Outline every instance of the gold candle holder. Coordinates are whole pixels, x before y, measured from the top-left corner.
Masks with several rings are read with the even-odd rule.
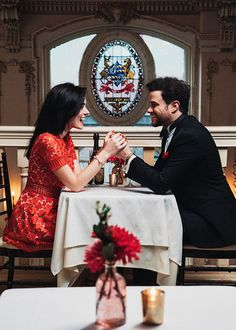
[[[109,182],[110,186],[117,186],[118,184],[118,174],[115,174],[113,173],[109,175]]]
[[[143,314],[143,323],[150,324],[162,324],[164,319],[164,302],[165,292],[162,290],[155,288],[151,288],[141,291],[142,300]]]

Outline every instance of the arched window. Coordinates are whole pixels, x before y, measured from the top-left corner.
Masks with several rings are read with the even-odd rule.
[[[141,126],[150,124],[149,115],[145,114],[145,106],[147,109],[147,103],[138,97],[135,98],[134,91],[139,89],[139,93],[145,93],[145,89],[138,81],[140,74],[141,66],[144,73],[144,82],[146,83],[155,77],[166,76],[174,76],[180,79],[188,80],[188,52],[187,47],[169,38],[164,41],[163,36],[151,36],[146,34],[132,35],[122,33],[119,38],[112,39],[111,35],[102,34],[98,35],[92,34],[74,39],[61,44],[55,47],[50,50],[50,83],[51,87],[59,83],[68,81],[87,87],[89,92],[87,98],[88,104],[91,109],[97,108],[97,111],[91,114],[91,116],[86,118],[85,125],[97,125],[106,124],[106,120],[111,125],[115,125],[118,117],[120,117],[117,125],[134,125]],[[127,58],[131,59],[132,51],[139,60],[140,65],[132,58],[133,77],[125,77],[125,67]],[[118,94],[116,90],[109,85],[109,81],[119,85],[118,91],[123,91],[123,93]],[[132,119],[129,113],[129,107],[137,108],[136,113]],[[102,78],[102,72],[109,70],[109,79]],[[100,67],[95,75],[95,62],[99,62]],[[122,87],[132,85],[134,89],[129,91]],[[95,86],[99,86],[101,92],[95,92]],[[123,41],[124,47],[117,47],[117,43],[120,45]],[[114,75],[120,74],[115,80]],[[106,57],[110,62],[105,63]],[[103,92],[105,87],[107,87],[107,91]],[[132,49],[129,57],[129,49]],[[93,83],[92,78],[97,81]],[[146,98],[146,93],[142,99]],[[118,53],[120,48],[121,55]],[[102,81],[98,83],[99,78]],[[118,78],[123,80],[117,81]],[[102,55],[98,58],[98,54]]]
[[[93,34],[89,35],[83,37],[77,38],[59,45],[54,48],[50,49],[50,88],[58,84],[65,82],[70,82],[78,85],[78,75],[82,58],[87,47],[90,41],[97,35]]]

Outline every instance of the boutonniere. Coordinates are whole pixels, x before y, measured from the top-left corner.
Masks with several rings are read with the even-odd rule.
[[[167,151],[163,153],[162,158],[163,159],[167,159],[169,156],[169,151]]]

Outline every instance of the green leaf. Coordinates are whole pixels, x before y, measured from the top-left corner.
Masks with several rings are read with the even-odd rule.
[[[110,217],[109,210],[110,212],[111,208],[105,204],[102,207],[102,209],[100,209],[100,203],[101,202],[97,201],[95,206],[96,210],[96,212],[98,215],[100,219],[100,223],[101,222],[105,225],[107,225],[108,218]]]

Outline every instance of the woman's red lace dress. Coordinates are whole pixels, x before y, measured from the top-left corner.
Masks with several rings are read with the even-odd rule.
[[[31,150],[29,162],[29,167],[27,184],[14,208],[11,216],[8,221],[4,230],[3,240],[8,243],[28,252],[52,248],[54,236],[59,196],[63,185],[52,171],[57,169],[67,164],[74,170],[74,160],[76,157],[72,140],[69,134],[63,139],[49,133],[44,133],[38,136]]]

